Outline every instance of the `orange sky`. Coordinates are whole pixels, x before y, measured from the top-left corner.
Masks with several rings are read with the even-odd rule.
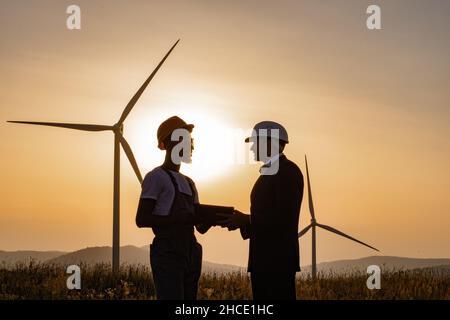
[[[143,174],[160,164],[162,155],[156,147],[155,131],[160,121],[176,113],[196,124],[194,164],[184,170],[196,180],[202,202],[233,205],[242,211],[249,210],[249,193],[258,173],[258,165],[222,165],[220,160],[211,156],[211,143],[215,142],[212,128],[248,129],[261,119],[279,121],[287,128],[291,141],[285,153],[304,170],[303,155],[308,154],[318,222],[333,226],[381,249],[381,254],[417,257],[449,257],[450,229],[450,65],[449,3],[444,1],[381,1],[383,31],[370,31],[365,28],[366,9],[371,1],[76,1],[82,11],[82,30],[70,31],[65,28],[66,8],[72,1],[0,1],[0,133],[2,138],[0,144],[0,250],[73,250],[88,246],[112,245],[112,182],[113,136],[110,132],[90,133],[61,129],[6,124],[5,120],[27,120],[114,124],[128,101],[177,38],[181,41],[141,98],[125,123],[125,136],[132,147]],[[152,242],[152,231],[136,229],[134,219],[140,187],[126,159],[122,153],[121,243],[139,245]],[[207,261],[246,265],[247,245],[236,232],[215,229],[204,236],[199,236]],[[318,230],[318,261],[371,256],[371,250]],[[301,264],[310,264],[310,237],[301,240]],[[301,213],[301,227],[308,225],[309,215],[305,201]],[[227,145],[223,152],[234,152]]]

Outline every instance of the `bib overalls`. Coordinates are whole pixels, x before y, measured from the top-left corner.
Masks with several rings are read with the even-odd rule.
[[[179,191],[178,185],[175,178],[171,172],[163,168],[169,176],[175,189],[175,194],[170,213],[176,219],[177,223],[172,225],[155,227],[152,228],[155,235],[153,242],[150,246],[150,259],[154,283],[158,300],[195,300],[197,295],[198,283],[201,274],[202,256],[202,247],[197,241],[194,232],[194,218],[195,214],[194,199],[194,189],[191,183],[188,179],[192,195],[188,195]]]

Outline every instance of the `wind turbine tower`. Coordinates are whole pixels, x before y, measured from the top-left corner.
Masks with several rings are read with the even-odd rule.
[[[309,225],[299,232],[298,236],[299,238],[306,234],[311,228],[312,238],[312,270],[311,274],[313,279],[316,279],[317,272],[316,255],[316,227],[318,227],[341,236],[361,244],[374,250],[379,251],[379,250],[371,246],[348,235],[332,227],[317,223],[316,219],[312,197],[310,178],[308,164],[306,154],[305,159],[307,175],[308,195],[308,199],[309,209],[311,217],[311,222]]]
[[[113,235],[112,258],[112,266],[113,272],[118,272],[120,268],[120,146],[122,147],[140,183],[142,183],[142,177],[133,153],[128,143],[123,135],[124,122],[134,106],[148,85],[160,68],[180,40],[177,40],[143,84],[125,107],[120,118],[116,124],[112,125],[82,124],[45,122],[23,121],[7,121],[11,123],[28,124],[35,125],[56,127],[87,131],[112,131],[114,135],[114,171],[113,194]]]

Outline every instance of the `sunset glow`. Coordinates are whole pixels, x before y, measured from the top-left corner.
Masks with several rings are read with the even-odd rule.
[[[282,123],[289,133],[290,142],[284,153],[305,172],[304,155],[308,155],[316,212],[322,221],[380,248],[383,255],[433,258],[450,257],[450,78],[449,3],[433,1],[383,1],[383,30],[369,31],[364,24],[368,1],[287,1],[281,6],[275,1],[180,1],[133,1],[133,11],[127,1],[77,1],[83,11],[83,25],[80,31],[67,30],[65,23],[67,1],[3,1],[0,16],[0,136],[1,197],[0,210],[0,250],[75,250],[90,246],[112,245],[113,135],[109,132],[92,133],[54,128],[10,124],[7,120],[52,121],[114,125],[127,103],[176,40],[180,42],[148,87],[124,123],[124,135],[131,147],[143,175],[163,162],[164,153],[157,148],[156,133],[159,123],[176,114],[195,127],[193,133],[195,147],[192,164],[183,164],[181,171],[195,180],[202,202],[233,206],[244,212],[249,212],[252,186],[258,177],[260,164],[237,160],[249,154],[242,137],[259,121],[270,120]],[[153,232],[137,228],[134,221],[141,187],[123,152],[121,162],[121,244],[141,246],[152,242]],[[246,265],[248,249],[238,233],[216,228],[198,237],[204,248],[204,258],[214,262]],[[371,250],[318,230],[318,262],[373,255]],[[310,264],[311,242],[308,234],[300,242],[301,265]],[[299,230],[310,223],[307,203],[302,201]]]

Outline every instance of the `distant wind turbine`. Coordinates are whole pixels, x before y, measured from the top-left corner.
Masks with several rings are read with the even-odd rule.
[[[370,248],[374,250],[379,251],[379,250],[346,234],[336,229],[329,226],[317,223],[315,216],[315,214],[312,197],[310,180],[308,164],[306,155],[305,154],[306,169],[307,173],[308,195],[309,210],[311,215],[311,224],[306,227],[301,231],[299,232],[298,236],[299,238],[305,234],[312,228],[312,278],[315,279],[317,274],[316,255],[316,227],[319,227],[323,229],[354,241]]]
[[[177,44],[181,40],[177,40],[147,79],[135,94],[126,106],[118,122],[111,126],[106,125],[86,124],[61,123],[45,122],[17,121],[7,121],[13,123],[58,127],[86,131],[106,131],[111,130],[114,134],[114,167],[113,200],[113,236],[112,259],[112,266],[113,272],[118,272],[120,267],[120,145],[121,145],[140,183],[142,183],[142,177],[136,161],[131,149],[123,134],[123,124],[128,115],[148,85]]]

